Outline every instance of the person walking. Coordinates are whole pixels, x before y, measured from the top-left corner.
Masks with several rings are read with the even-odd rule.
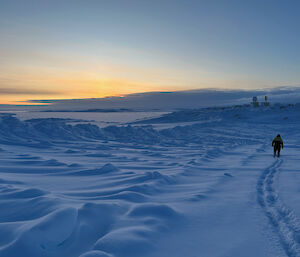
[[[283,149],[283,141],[279,133],[273,140],[272,143],[273,148],[274,146],[274,158],[276,155],[277,152],[277,156],[280,157],[280,150]]]

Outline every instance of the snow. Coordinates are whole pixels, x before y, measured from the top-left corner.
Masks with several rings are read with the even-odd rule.
[[[143,111],[138,112],[134,111],[126,112],[125,111],[119,112],[73,112],[57,112],[53,111],[49,112],[44,111],[33,111],[27,110],[29,111],[16,112],[16,117],[21,120],[36,119],[58,118],[61,119],[71,119],[76,121],[84,122],[88,122],[94,124],[98,126],[103,127],[110,125],[122,125],[120,124],[136,121],[137,119],[141,119],[157,117],[161,115],[168,113],[159,111],[155,112],[141,112]]]
[[[298,172],[300,109],[300,105],[276,105],[278,106],[254,108],[245,106],[219,107],[187,110],[164,114],[159,119],[146,115],[143,121],[133,122],[103,127],[82,120],[84,116],[59,118],[55,117],[24,119],[9,113],[0,114],[0,257],[28,256],[33,257],[125,257],[234,256],[300,256],[300,227],[299,182],[300,176]],[[271,145],[272,140],[280,132],[285,143],[281,158],[274,158]]]

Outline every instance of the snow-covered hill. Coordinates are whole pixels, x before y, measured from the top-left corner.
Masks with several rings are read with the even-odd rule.
[[[23,121],[10,114],[1,114],[0,121],[0,257],[17,257],[21,256],[40,257],[120,257],[149,256],[153,257],[206,256],[300,256],[300,203],[298,205],[300,173],[298,174],[300,146],[299,132],[300,118],[300,105],[279,105],[274,107],[256,108],[244,106],[210,108],[180,111],[164,115],[158,118],[141,120],[124,126],[111,126],[100,128],[93,124],[70,119],[34,119]],[[285,145],[280,159],[273,158],[271,141],[278,132],[282,135]]]

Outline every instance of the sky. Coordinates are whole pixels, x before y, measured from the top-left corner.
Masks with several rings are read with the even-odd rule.
[[[242,90],[264,89],[280,86],[300,86],[300,14],[300,2],[295,0],[286,1],[268,0],[205,0],[80,0],[0,0],[0,104],[23,104],[35,102],[28,100],[98,98],[110,96],[123,96],[128,94],[144,92],[190,90],[208,88],[235,89]]]

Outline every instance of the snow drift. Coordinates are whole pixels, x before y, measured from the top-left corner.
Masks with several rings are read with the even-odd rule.
[[[192,256],[199,253],[204,256],[239,256],[245,245],[252,245],[244,256],[299,256],[298,217],[300,210],[293,200],[297,194],[297,157],[299,153],[299,105],[284,105],[264,108],[252,108],[244,106],[178,111],[155,119],[147,120],[124,126],[111,126],[103,128],[69,119],[35,119],[20,121],[13,115],[4,114],[0,116],[0,256],[61,257],[115,257],[156,256],[167,257]],[[283,161],[273,161],[270,142],[279,131],[287,144],[287,149],[283,151]],[[276,184],[281,178],[288,182],[285,188]],[[285,170],[279,178],[280,169]]]

